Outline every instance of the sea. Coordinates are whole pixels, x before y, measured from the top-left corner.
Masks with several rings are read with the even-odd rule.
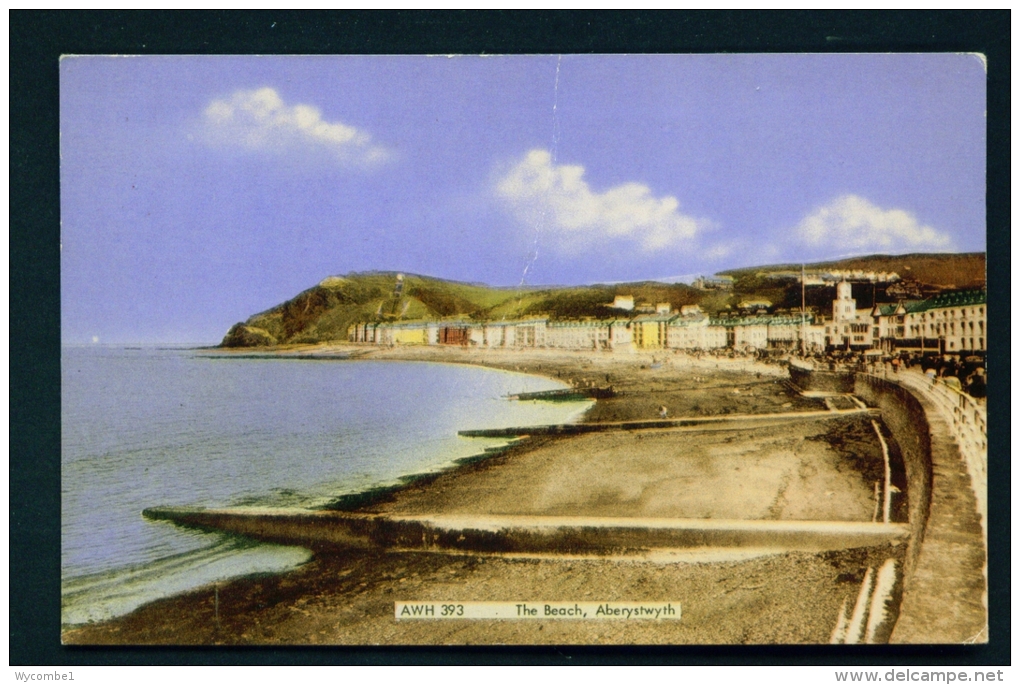
[[[122,347],[94,345],[62,348],[61,563],[63,625],[103,620],[129,612],[147,602],[241,575],[285,571],[307,562],[312,554],[304,548],[261,543],[235,536],[191,530],[142,518],[142,509],[155,506],[242,507],[323,507],[341,497],[401,483],[409,477],[454,467],[458,461],[507,443],[502,439],[459,438],[457,430],[577,421],[591,402],[523,402],[506,399],[509,394],[566,387],[553,379],[472,366],[414,362],[264,358],[230,358],[187,347]]]

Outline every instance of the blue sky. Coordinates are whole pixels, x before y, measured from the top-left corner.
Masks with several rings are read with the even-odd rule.
[[[394,270],[497,285],[571,284],[685,277],[738,266],[834,258],[856,254],[985,250],[985,74],[980,59],[971,55],[787,55],[396,57],[68,57],[61,60],[61,257],[62,335],[64,342],[217,342],[233,323],[277,304],[333,274],[370,270]]]

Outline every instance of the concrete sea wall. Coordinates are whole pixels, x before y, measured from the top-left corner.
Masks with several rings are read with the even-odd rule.
[[[524,435],[577,435],[587,433],[657,429],[685,429],[705,430],[714,427],[726,427],[731,430],[744,430],[766,425],[805,421],[826,420],[841,417],[865,415],[877,416],[881,413],[873,409],[859,409],[852,409],[756,414],[731,414],[714,416],[653,420],[591,423],[575,423],[533,426],[462,430],[457,433],[464,437],[518,437]]]
[[[987,641],[987,592],[985,571],[986,555],[981,520],[967,467],[949,426],[928,399],[896,383],[866,374],[857,374],[854,393],[870,405],[880,409],[885,423],[899,445],[907,475],[910,534],[903,572],[903,591],[899,617],[889,641],[903,643],[959,643]]]
[[[901,386],[870,375],[858,374],[855,383],[854,393],[871,406],[879,408],[884,422],[900,447],[908,483],[908,518],[911,532],[905,562],[904,575],[909,579],[916,565],[930,509],[932,479],[931,448],[931,430],[924,408],[913,394]]]
[[[453,550],[466,552],[615,555],[658,549],[684,549],[713,547],[748,548],[816,552],[879,545],[906,539],[910,530],[904,525],[862,522],[678,519],[581,517],[450,515],[395,516],[331,511],[241,510],[192,510],[177,508],[155,508],[144,511],[146,518],[169,520],[179,524],[234,533],[268,541],[332,547],[419,550]]]

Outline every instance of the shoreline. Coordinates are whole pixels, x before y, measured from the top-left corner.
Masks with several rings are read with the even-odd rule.
[[[283,574],[244,576],[144,605],[130,614],[99,623],[62,627],[65,644],[420,644],[657,643],[827,642],[842,601],[858,590],[863,559],[890,554],[884,547],[878,550],[861,549],[822,553],[762,552],[746,558],[673,556],[669,562],[645,558],[550,558],[370,550],[355,552],[313,547],[313,560]],[[611,381],[620,396],[596,401],[580,422],[651,418],[663,403],[677,416],[693,412],[707,416],[734,413],[751,404],[766,412],[790,411],[794,402],[778,379],[786,377],[781,367],[740,359],[698,359],[668,353],[615,355],[556,350],[539,352],[375,348],[358,360],[459,363],[543,376],[569,384]],[[586,594],[594,600],[670,600],[649,590],[657,585],[682,595],[749,573],[741,585],[753,591],[725,611],[744,617],[719,626],[721,606],[687,597],[683,626],[609,626],[605,623],[555,622],[526,626],[516,622],[444,622],[442,630],[430,622],[392,622],[392,602],[423,599],[429,594],[439,601],[501,600],[510,601],[575,600]],[[515,442],[498,451],[464,459],[449,469],[427,474],[341,506],[344,511],[378,512],[451,506],[491,492],[492,484],[508,479],[496,492],[515,492],[513,480],[555,470],[570,451],[573,437],[537,437]],[[780,612],[785,629],[778,630],[756,613],[762,600]],[[573,466],[597,474],[595,455],[579,453],[567,459]],[[317,358],[330,359],[357,346],[314,346]],[[308,353],[309,345],[259,354],[272,359]],[[220,623],[207,620],[214,589],[220,598]],[[627,500],[598,502],[599,493],[590,506],[622,511]],[[327,619],[345,607],[360,614],[338,624]],[[814,597],[803,597],[795,578],[810,578]],[[591,476],[590,482],[612,489],[619,478]],[[523,495],[490,506],[528,505]],[[762,501],[760,514],[770,518],[778,515]],[[625,454],[630,448],[620,443],[609,452]],[[648,508],[676,499],[657,497]],[[204,356],[233,356],[231,350]],[[554,506],[578,506],[567,501]]]
[[[452,350],[449,356],[433,353],[424,358],[400,347],[396,353],[393,349],[370,346],[328,344],[279,346],[259,351],[263,348],[195,348],[205,353],[197,356],[213,359],[284,359],[298,361],[331,361],[354,362],[358,361],[443,364],[461,366],[473,366],[495,371],[539,377],[563,384],[565,389],[572,387],[560,377],[541,370],[541,364],[536,370],[509,367],[507,363],[489,363],[454,358],[462,350]],[[373,486],[361,491],[338,495],[326,503],[313,508],[342,511],[354,511],[388,499],[411,487],[426,486],[440,476],[481,462],[514,449],[526,448],[532,437],[508,438],[504,445],[483,449],[479,452],[452,460],[434,470],[405,474],[392,483]],[[588,407],[572,416],[570,422],[584,423],[589,412],[597,404],[593,401]],[[373,352],[387,353],[374,356]]]

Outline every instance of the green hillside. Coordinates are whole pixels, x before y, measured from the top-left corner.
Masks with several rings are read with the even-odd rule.
[[[695,303],[712,316],[734,310],[742,300],[767,299],[775,309],[800,309],[800,287],[795,277],[777,277],[777,272],[800,271],[800,264],[757,267],[721,272],[734,278],[732,290],[700,290],[687,285],[652,282],[566,287],[497,288],[409,274],[404,276],[402,290],[396,294],[397,272],[368,272],[329,277],[292,299],[233,326],[220,344],[225,347],[244,347],[268,345],[346,341],[348,328],[355,323],[386,321],[459,320],[508,320],[532,316],[547,316],[554,319],[608,318],[634,315],[607,306],[618,295],[631,295],[638,304],[670,303],[672,310]],[[854,269],[897,272],[917,292],[928,294],[953,287],[978,287],[984,284],[984,254],[876,256],[807,265],[809,269]],[[853,288],[860,307],[870,306],[872,301],[895,301],[895,297],[886,293],[887,286],[858,285]],[[831,286],[808,287],[807,304],[825,312],[831,304],[833,290]]]
[[[533,316],[547,316],[555,319],[610,318],[628,314],[606,306],[618,295],[633,295],[638,302],[669,302],[674,309],[703,300],[705,294],[684,284],[644,283],[554,288],[500,288],[443,280],[417,275],[405,275],[400,296],[395,295],[397,272],[369,272],[330,277],[292,299],[233,326],[221,344],[226,347],[243,347],[265,345],[346,341],[348,328],[353,324],[376,321],[420,320],[499,320]]]
[[[512,292],[482,286],[409,275],[404,278],[403,290],[399,297],[393,296],[397,280],[397,272],[371,272],[330,277],[286,302],[235,325],[224,339],[222,346],[241,346],[346,341],[348,328],[353,324],[369,321],[443,319],[475,316],[513,296]]]

